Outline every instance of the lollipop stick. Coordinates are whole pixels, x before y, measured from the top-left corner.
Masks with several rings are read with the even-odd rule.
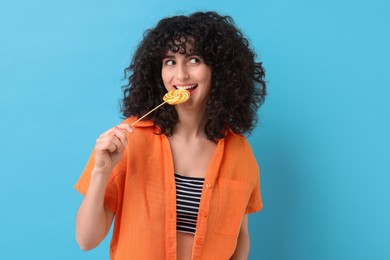
[[[153,109],[137,120],[130,125],[133,126],[138,122],[151,113],[155,110],[157,109],[166,103],[166,101],[157,106]]]

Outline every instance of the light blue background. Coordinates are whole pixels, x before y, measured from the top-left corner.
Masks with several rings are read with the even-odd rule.
[[[123,73],[144,30],[153,26],[162,17],[198,10],[215,10],[233,17],[263,61],[267,72],[269,94],[260,112],[261,121],[249,139],[260,164],[264,210],[250,217],[251,243],[251,259],[283,260],[288,259],[390,259],[390,130],[389,114],[390,6],[386,0],[358,1],[313,1],[309,0],[239,1],[225,0],[175,1],[51,1],[47,0],[21,1],[1,0],[0,5],[0,161],[0,196],[1,216],[0,259],[108,259],[108,238],[96,249],[85,253],[79,249],[74,238],[75,215],[82,198],[73,188],[85,164],[97,136],[103,131],[120,122],[119,105]]]

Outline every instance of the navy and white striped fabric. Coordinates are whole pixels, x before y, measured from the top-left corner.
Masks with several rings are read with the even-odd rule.
[[[176,190],[177,210],[177,231],[193,234],[195,233],[196,226],[199,206],[202,189],[204,181],[204,178],[190,177],[180,175],[175,173]]]

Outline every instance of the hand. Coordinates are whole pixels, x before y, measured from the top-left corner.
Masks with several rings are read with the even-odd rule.
[[[131,125],[127,124],[119,124],[100,135],[96,141],[95,150],[95,165],[94,172],[110,173],[114,167],[120,160],[127,144],[128,143],[126,133],[133,133],[133,129]]]

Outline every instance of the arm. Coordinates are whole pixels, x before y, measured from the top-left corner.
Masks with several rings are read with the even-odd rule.
[[[231,260],[244,260],[248,259],[249,255],[250,245],[250,239],[248,225],[248,215],[246,214],[243,219],[237,243],[236,249],[232,257],[231,256]]]
[[[104,207],[104,199],[106,188],[109,178],[111,172],[114,167],[120,160],[127,144],[127,139],[125,131],[132,134],[133,130],[130,125],[118,125],[104,133],[97,139],[95,147],[95,165],[91,175],[90,183],[85,197],[82,202],[76,217],[76,239],[80,247],[84,250],[89,250],[97,246],[106,236],[111,226],[115,213],[110,211]]]
[[[91,177],[91,181],[86,195],[78,211],[76,218],[76,239],[81,249],[88,250],[95,248],[106,236],[111,226],[114,217],[114,213],[104,208],[104,194],[108,178],[102,174],[97,174],[93,172]]]

